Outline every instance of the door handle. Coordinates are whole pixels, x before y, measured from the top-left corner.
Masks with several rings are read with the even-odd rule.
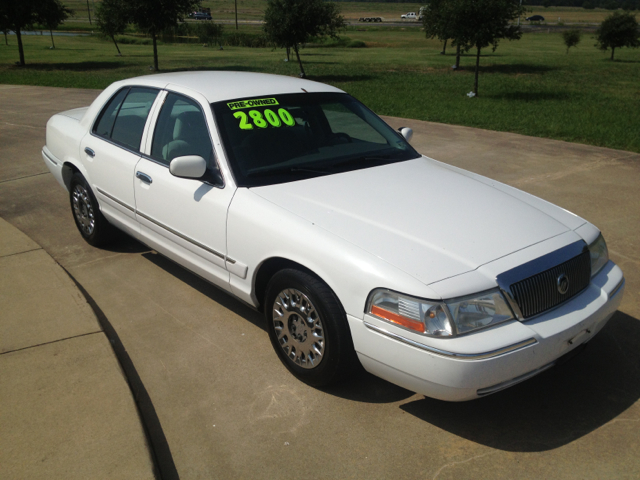
[[[95,153],[91,148],[87,147],[85,147],[84,150],[87,155],[93,158],[94,156],[95,158]]]
[[[136,177],[138,178],[145,183],[150,184],[152,183],[152,178],[148,175],[142,172],[138,171],[136,173]]]

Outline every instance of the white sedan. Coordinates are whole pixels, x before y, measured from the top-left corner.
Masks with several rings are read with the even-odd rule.
[[[96,247],[109,241],[115,226],[264,313],[269,337],[281,361],[297,378],[313,386],[323,386],[347,376],[359,362],[367,371],[413,391],[444,400],[470,400],[502,390],[549,368],[594,337],[618,308],[624,291],[624,274],[609,258],[605,241],[597,228],[576,215],[509,186],[420,155],[410,145],[411,129],[394,130],[357,100],[337,88],[307,80],[263,74],[226,72],[196,72],[153,75],[113,83],[89,107],[58,113],[48,121],[43,159],[59,183],[69,191],[72,214],[82,237]]]

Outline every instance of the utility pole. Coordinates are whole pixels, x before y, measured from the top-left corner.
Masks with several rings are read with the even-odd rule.
[[[520,19],[521,15],[519,13],[518,20],[518,24],[516,25],[520,26]],[[520,8],[522,5],[522,0],[520,0]]]
[[[89,0],[86,1],[87,5],[88,15],[89,19],[89,23],[92,24],[90,11]]]
[[[235,22],[236,30],[238,30],[238,17],[237,4],[237,0],[235,0]]]

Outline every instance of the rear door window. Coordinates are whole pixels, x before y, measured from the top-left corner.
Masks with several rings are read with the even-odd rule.
[[[104,109],[94,128],[94,133],[134,151],[139,151],[144,127],[150,110],[159,90],[141,87],[132,87],[118,92]]]

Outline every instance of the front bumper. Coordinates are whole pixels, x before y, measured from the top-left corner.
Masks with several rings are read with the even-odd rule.
[[[425,337],[399,328],[370,315],[365,315],[364,319],[348,316],[355,349],[364,368],[371,373],[410,390],[435,398],[451,401],[469,400],[493,393],[521,382],[553,366],[557,360],[587,342],[600,331],[618,308],[624,292],[624,278],[621,270],[610,261],[591,281],[587,289],[563,305],[525,322],[513,321],[485,330],[455,338],[446,339]]]

